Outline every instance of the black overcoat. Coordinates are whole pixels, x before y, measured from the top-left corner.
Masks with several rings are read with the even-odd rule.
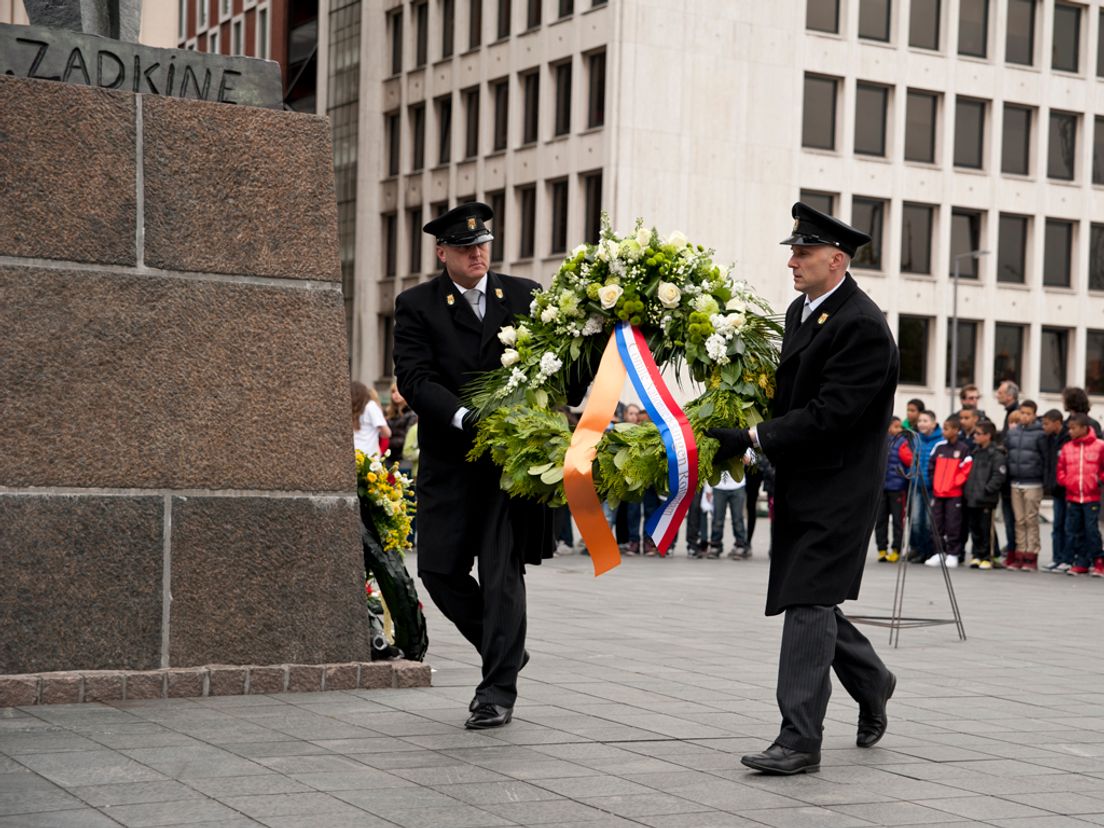
[[[774,514],[766,614],[774,615],[793,605],[835,605],[857,597],[885,470],[888,428],[898,376],[898,351],[882,311],[847,274],[843,283],[802,323],[803,296],[788,307],[771,420],[757,427],[760,444],[775,469]]]
[[[533,291],[540,287],[535,281],[489,272],[483,321],[479,320],[464,297],[446,273],[402,292],[396,299],[394,346],[395,376],[399,391],[419,417],[419,472],[416,484],[419,571],[449,573],[468,569],[472,556],[478,554],[482,528],[491,515],[508,514],[510,532],[502,536],[526,563],[538,563],[553,552],[551,511],[532,501],[506,498],[499,486],[500,471],[486,455],[474,463],[465,460],[473,441],[451,421],[461,402],[462,387],[476,375],[499,367],[504,347],[496,337],[502,325],[511,324],[515,314],[528,314]],[[506,510],[496,507],[506,500]]]

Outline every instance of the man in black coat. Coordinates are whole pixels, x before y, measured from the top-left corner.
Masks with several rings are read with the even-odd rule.
[[[499,487],[500,471],[486,455],[475,463],[466,461],[475,431],[475,416],[460,404],[462,387],[477,375],[498,368],[504,347],[496,335],[516,314],[528,312],[536,282],[489,271],[490,230],[484,224],[494,217],[490,206],[475,202],[461,205],[425,225],[424,230],[436,237],[436,255],[445,268],[437,278],[404,291],[396,299],[394,361],[398,389],[419,417],[420,466],[417,482],[418,574],[435,604],[482,656],[482,679],[471,702],[466,728],[475,729],[498,727],[509,723],[517,694],[517,675],[529,657],[525,650],[526,612],[524,565],[552,556],[552,514],[537,503],[509,499]],[[470,574],[478,559],[478,583]]]
[[[886,704],[897,682],[868,642],[836,605],[857,597],[884,474],[886,447],[884,436],[890,419],[898,374],[898,351],[881,310],[857,285],[847,270],[855,250],[871,237],[799,202],[793,206],[794,233],[781,243],[792,246],[790,261],[795,289],[804,294],[788,307],[771,420],[751,429],[716,429],[708,432],[722,443],[717,457],[741,456],[750,445],[764,452],[775,469],[774,516],[766,614],[785,613],[776,697],[783,717],[779,735],[765,752],[742,757],[743,764],[766,773],[789,774],[819,770],[823,723],[831,690],[830,667],[859,706],[857,745],[870,748],[886,729]]]

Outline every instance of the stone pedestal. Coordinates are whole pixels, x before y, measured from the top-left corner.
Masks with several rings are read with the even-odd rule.
[[[177,668],[204,665],[335,664],[369,659],[352,451],[347,364],[329,129],[324,119],[292,113],[179,100],[0,76],[0,391],[0,673]]]

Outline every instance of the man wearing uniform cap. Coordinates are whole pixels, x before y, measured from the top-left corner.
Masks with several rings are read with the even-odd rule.
[[[752,446],[765,453],[776,471],[767,615],[785,613],[776,693],[782,719],[779,735],[765,752],[742,757],[743,764],[765,773],[788,774],[819,771],[824,718],[831,691],[830,667],[859,707],[857,746],[872,747],[887,730],[886,706],[897,681],[865,638],[836,606],[843,601],[857,598],[886,463],[885,432],[890,419],[898,374],[898,351],[881,309],[857,286],[847,269],[856,250],[871,240],[868,235],[802,203],[793,205],[794,230],[781,244],[792,246],[789,262],[795,289],[803,294],[787,310],[771,420],[750,429],[713,429],[707,432],[721,442],[718,458],[737,457]]]
[[[475,432],[475,415],[461,405],[462,387],[481,373],[498,368],[504,347],[496,334],[518,314],[528,312],[536,282],[489,271],[492,209],[484,203],[465,203],[426,224],[423,230],[436,238],[436,254],[444,269],[438,277],[402,292],[396,299],[394,356],[397,387],[419,417],[420,466],[417,482],[418,574],[435,604],[482,656],[482,677],[469,708],[468,729],[498,728],[510,722],[517,694],[517,675],[525,663],[526,605],[523,565],[552,556],[552,513],[532,501],[510,499],[499,488],[500,471],[486,455],[475,463],[466,460]],[[470,574],[478,560],[478,583]]]

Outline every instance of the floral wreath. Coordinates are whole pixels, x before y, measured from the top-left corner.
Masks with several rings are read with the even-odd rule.
[[[388,469],[379,455],[367,455],[358,449],[355,453],[356,463],[357,492],[362,501],[383,549],[388,552],[402,553],[408,546],[407,541],[411,531],[414,503],[410,495],[413,491],[413,482],[399,470],[398,462],[393,463]]]
[[[590,380],[616,327],[626,322],[642,338],[659,368],[687,369],[691,379],[705,390],[682,408],[697,445],[697,479],[715,481],[726,468],[739,478],[743,469],[738,457],[714,468],[713,458],[719,443],[704,432],[711,427],[750,427],[766,418],[774,391],[782,327],[767,302],[744,281],[736,281],[712,260],[713,250],[691,243],[677,230],[664,239],[638,219],[633,234],[622,236],[612,231],[605,213],[598,243],[578,245],[565,259],[547,289],[535,291],[529,314],[500,329],[498,337],[505,346],[500,368],[483,375],[466,388],[466,403],[479,413],[478,431],[469,458],[475,459],[487,453],[502,470],[500,486],[511,495],[530,497],[555,507],[564,503],[564,460],[573,434],[563,411],[569,387]],[[665,445],[656,423],[618,423],[601,435],[593,465],[593,484],[598,497],[613,506],[623,501],[640,501],[648,488],[665,498],[669,493]]]

